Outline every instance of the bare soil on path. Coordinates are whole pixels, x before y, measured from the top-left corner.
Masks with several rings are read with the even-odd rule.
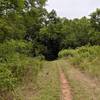
[[[61,100],[72,100],[71,90],[67,79],[66,78],[62,70],[60,68],[60,74],[61,88],[61,92],[62,92],[61,96]]]
[[[72,100],[72,95],[70,85],[68,79],[67,81],[67,76],[66,78],[62,68],[62,64],[58,62],[60,61],[59,60],[55,62],[58,63],[56,65],[59,70],[59,74],[60,86],[61,90],[61,94],[60,98],[61,96],[60,100]]]

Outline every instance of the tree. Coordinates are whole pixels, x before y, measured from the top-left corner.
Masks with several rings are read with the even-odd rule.
[[[90,17],[91,15],[91,25],[96,31],[100,31],[100,9],[96,9],[96,11],[92,13],[91,13]]]
[[[61,42],[64,37],[64,33],[63,35],[62,30],[63,23],[62,25],[62,21],[59,17],[58,18],[56,13],[53,9],[50,13],[49,12],[46,18],[46,21],[43,28],[40,29],[40,31],[39,35],[41,43],[46,46],[46,50],[44,52],[44,56],[45,54],[46,58],[50,60],[50,59],[54,59],[58,57],[58,53],[61,48]]]

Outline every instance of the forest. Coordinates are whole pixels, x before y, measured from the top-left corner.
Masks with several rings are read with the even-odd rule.
[[[90,62],[95,59],[91,57],[97,57],[98,61],[100,56],[98,57],[96,56],[100,55],[100,43],[100,10],[98,7],[95,11],[91,12],[88,18],[84,16],[81,18],[70,19],[66,18],[62,18],[58,16],[55,10],[48,12],[46,8],[45,7],[47,0],[0,0],[0,100],[32,100],[30,99],[20,99],[20,97],[18,93],[19,90],[15,89],[15,88],[19,87],[25,83],[29,82],[33,82],[36,86],[37,82],[37,79],[38,73],[42,70],[44,61],[51,61],[56,60],[63,57],[68,58],[73,65],[77,65],[82,67],[78,68],[80,69],[90,73],[91,74],[95,69],[87,71],[87,68],[90,69],[91,67],[83,67],[87,65],[81,66],[81,65],[83,60],[88,58],[88,62]],[[99,76],[100,68],[97,74],[95,70],[93,75],[98,76]],[[55,99],[35,99],[37,100],[59,100],[55,98]],[[100,100],[100,99],[85,99],[88,100]],[[99,63],[97,67],[100,67]],[[81,99],[75,99],[78,100],[83,100]],[[82,52],[81,56],[80,52]]]

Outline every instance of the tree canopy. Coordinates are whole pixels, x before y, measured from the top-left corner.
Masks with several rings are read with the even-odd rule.
[[[48,12],[45,8],[46,0],[1,0],[0,3],[0,43],[5,43],[3,42],[12,40],[16,41],[20,41],[22,40],[24,41],[31,42],[32,44],[32,48],[31,50],[32,54],[30,55],[34,56],[43,55],[47,58],[46,59],[53,59],[57,58],[58,54],[58,53],[61,49],[68,48],[76,48],[85,45],[89,44],[90,45],[100,45],[100,9],[98,9],[92,13],[90,14],[90,18],[83,17],[79,19],[78,18],[71,20],[72,19],[62,18],[58,17],[55,10],[53,10],[50,12]]]

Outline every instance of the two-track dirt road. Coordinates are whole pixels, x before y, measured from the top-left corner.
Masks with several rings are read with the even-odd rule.
[[[31,90],[32,90],[30,86],[29,87],[28,91],[19,93],[23,96],[23,99],[21,100],[100,100],[100,81],[96,80],[92,78],[91,78],[84,73],[83,73],[79,70],[73,66],[69,64],[66,60],[55,60],[57,61],[48,62],[50,61],[45,61],[44,64],[42,71],[41,70],[37,78],[37,87],[36,91],[32,92]],[[28,88],[28,86],[26,87],[23,88]],[[28,89],[23,89],[23,90],[27,90]],[[30,95],[30,90],[31,92],[31,94]]]

